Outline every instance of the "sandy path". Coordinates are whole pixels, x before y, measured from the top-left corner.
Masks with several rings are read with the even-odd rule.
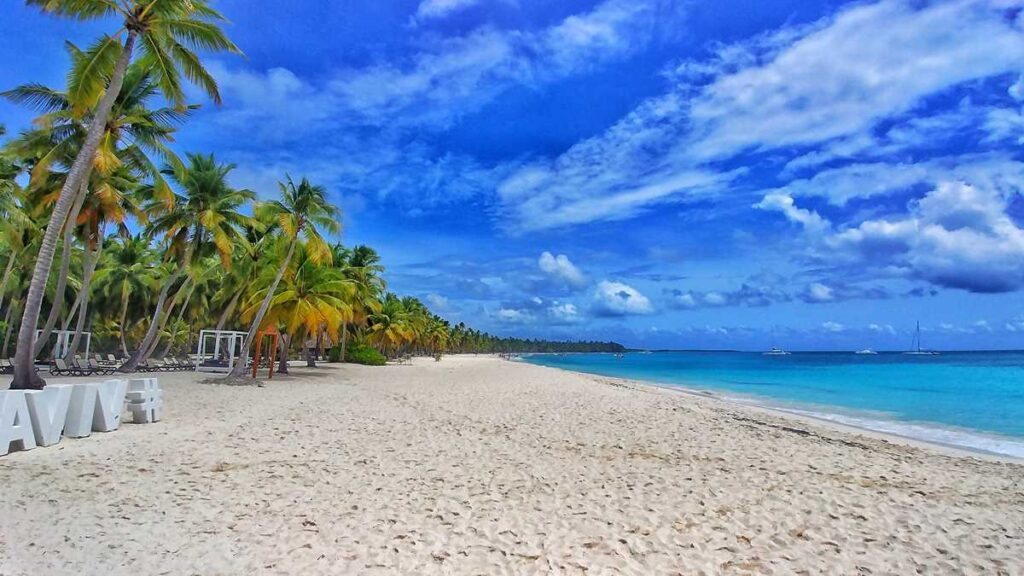
[[[466,357],[375,369],[351,366],[304,370],[259,389],[198,384],[194,374],[161,375],[169,402],[165,422],[148,426],[124,425],[120,431],[0,458],[0,574],[530,574],[534,573],[597,574],[825,574],[1024,574],[1024,469],[1023,465],[954,457],[782,419],[740,407],[644,387],[607,384],[609,380],[487,358]]]

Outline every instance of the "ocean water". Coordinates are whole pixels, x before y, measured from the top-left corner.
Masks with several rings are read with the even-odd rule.
[[[1024,458],[1024,352],[949,352],[936,356],[910,356],[898,353],[859,355],[851,353],[793,353],[784,357],[742,352],[631,352],[620,358],[607,354],[532,355],[525,358],[528,362],[565,369],[708,391],[735,401],[757,404],[858,427],[973,450]]]

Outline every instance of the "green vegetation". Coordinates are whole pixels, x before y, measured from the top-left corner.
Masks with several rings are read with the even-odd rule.
[[[347,348],[346,355],[346,362],[374,366],[383,366],[386,362],[386,357],[376,349],[366,345],[360,344],[352,344]]]
[[[390,358],[411,354],[435,356],[444,353],[622,351],[617,343],[564,343],[498,338],[440,318],[417,299],[388,293],[379,256],[371,247],[329,244],[324,236],[340,233],[340,209],[330,202],[328,190],[306,179],[283,175],[276,198],[258,202],[256,192],[231,186],[232,166],[210,154],[191,153],[180,159],[168,146],[196,106],[185,102],[184,78],[197,85],[216,102],[220,100],[216,81],[206,72],[197,53],[240,52],[217,27],[224,19],[203,0],[28,0],[46,12],[79,20],[120,21],[120,28],[84,49],[68,44],[71,66],[65,89],[32,84],[12,88],[0,95],[39,112],[31,128],[10,137],[0,150],[0,358],[16,346],[14,388],[39,388],[45,384],[32,367],[34,361],[53,358],[52,334],[59,330],[74,333],[66,358],[84,350],[84,332],[93,332],[93,351],[117,352],[127,359],[122,370],[129,371],[149,358],[194,351],[199,330],[212,327],[248,332],[242,354],[247,355],[258,330],[273,327],[281,333],[279,357],[301,349],[313,365],[311,350],[333,348],[339,360],[378,365]]]

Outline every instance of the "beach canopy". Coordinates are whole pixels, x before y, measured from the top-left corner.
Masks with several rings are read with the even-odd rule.
[[[203,372],[210,372],[229,373],[238,359],[235,357],[239,354],[247,332],[208,329],[201,330],[198,343],[196,369]]]

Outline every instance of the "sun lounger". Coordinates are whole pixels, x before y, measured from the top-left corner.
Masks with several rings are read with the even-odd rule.
[[[94,359],[90,359],[88,363],[89,367],[92,371],[101,375],[109,375],[114,374],[117,370],[115,368],[108,366],[102,366]]]
[[[78,369],[70,366],[61,358],[54,359],[50,369],[50,374],[57,376],[77,376],[82,375]]]
[[[72,362],[72,367],[78,371],[78,375],[85,376],[90,376],[94,374],[98,374],[102,372],[91,367],[87,363],[83,361],[76,355]]]

